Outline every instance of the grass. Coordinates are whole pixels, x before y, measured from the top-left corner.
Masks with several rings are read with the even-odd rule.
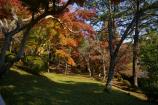
[[[104,87],[101,83],[91,79],[79,75],[71,76],[66,76],[61,74],[45,73],[44,72],[43,76],[38,76],[32,75],[24,71],[20,70],[12,69],[0,80],[0,92],[5,100],[7,105],[153,105],[155,104],[150,104],[146,102],[144,102],[137,98],[133,96],[131,96],[117,89],[114,89],[111,94],[102,91]]]

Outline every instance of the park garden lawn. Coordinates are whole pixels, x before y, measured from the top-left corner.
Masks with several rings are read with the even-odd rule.
[[[84,76],[78,75],[66,76],[62,74],[47,73],[43,73],[42,76],[38,76],[30,74],[24,71],[15,69],[12,68],[9,72],[0,79],[0,92],[2,95],[7,105],[155,105],[153,104],[149,104],[148,102],[144,102],[138,98],[131,96],[120,90],[115,88],[113,89],[112,93],[109,93],[103,92],[104,87],[103,84],[90,78],[88,78]]]

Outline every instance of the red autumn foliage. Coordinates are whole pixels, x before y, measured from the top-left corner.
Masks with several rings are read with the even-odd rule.
[[[0,17],[1,19],[6,18],[11,18],[12,16],[12,9],[15,8],[13,9],[17,12],[19,12],[23,10],[22,7],[21,2],[18,0],[0,0]]]
[[[94,35],[95,33],[92,26],[86,23],[85,24],[85,20],[86,20],[94,16],[95,16],[95,12],[94,14],[93,11],[89,11],[89,12],[86,10],[79,10],[73,13],[69,12],[65,12],[60,18],[66,26],[73,30],[78,31],[78,35],[79,34],[83,36],[87,35],[88,34],[90,36]]]
[[[84,19],[88,19],[92,17],[96,16],[95,10],[78,10],[77,14],[78,14],[79,17]]]

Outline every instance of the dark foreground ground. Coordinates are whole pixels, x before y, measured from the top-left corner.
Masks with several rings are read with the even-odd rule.
[[[135,97],[128,94],[118,89],[114,88],[111,94],[102,91],[104,87],[101,83],[86,77],[78,75],[72,76],[66,76],[61,74],[45,73],[41,74],[44,76],[38,76],[32,75],[21,70],[11,69],[0,81],[0,92],[2,95],[7,105],[157,105],[155,104],[149,104],[148,102],[142,101],[139,97],[139,96]]]

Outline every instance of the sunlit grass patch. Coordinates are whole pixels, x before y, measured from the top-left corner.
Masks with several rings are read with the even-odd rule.
[[[72,75],[72,76],[60,74],[48,73],[43,73],[43,76],[38,76],[32,75],[24,71],[13,69],[10,71],[1,79],[0,84],[0,91],[3,97],[7,104],[8,105],[150,105],[146,102],[144,102],[140,100],[133,96],[131,96],[115,88],[110,94],[103,91],[104,87],[105,86],[101,83],[90,78],[80,75]]]

